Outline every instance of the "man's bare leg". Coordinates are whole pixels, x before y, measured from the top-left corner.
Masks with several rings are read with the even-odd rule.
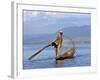
[[[57,58],[58,52],[58,48],[53,48],[55,49],[56,56]],[[57,63],[57,61],[55,60],[56,65]]]
[[[56,56],[57,58],[58,52],[58,48],[53,48],[55,49]]]
[[[61,49],[59,45],[58,48],[58,57],[61,53],[61,50],[59,49]]]
[[[60,48],[55,48],[56,55],[56,59],[60,54]],[[61,67],[62,62],[59,60],[55,60],[55,63],[59,66],[60,65]]]

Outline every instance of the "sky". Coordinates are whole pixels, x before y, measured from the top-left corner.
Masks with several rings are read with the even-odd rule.
[[[54,12],[38,11],[30,11],[26,10],[28,11],[24,11],[24,18],[23,16],[24,21],[23,19],[24,25],[24,35],[40,34],[51,34],[57,32],[59,30],[64,29],[62,28],[73,27],[80,27],[86,25],[90,25],[91,23],[91,14],[87,13],[69,13],[65,12],[67,13],[61,12]]]

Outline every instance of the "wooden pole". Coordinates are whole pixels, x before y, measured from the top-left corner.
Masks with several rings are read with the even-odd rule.
[[[31,55],[28,59],[30,60],[37,55],[46,48],[50,46],[52,44],[49,44],[45,46],[41,49],[35,53]]]

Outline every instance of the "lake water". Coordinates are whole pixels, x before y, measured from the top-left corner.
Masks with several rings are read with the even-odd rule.
[[[47,68],[51,68],[66,67],[73,67],[90,66],[91,64],[91,57],[90,44],[88,43],[81,43],[83,44],[78,44],[74,45],[76,46],[76,51],[75,56],[74,58],[61,60],[56,61],[55,58],[55,52],[53,48],[51,47],[47,48],[35,57],[30,61],[28,60],[29,56],[35,52],[39,49],[43,47],[43,44],[39,45],[41,44],[37,45],[38,44],[32,45],[28,45],[30,44],[26,45],[25,43],[23,50],[23,69],[34,69]]]

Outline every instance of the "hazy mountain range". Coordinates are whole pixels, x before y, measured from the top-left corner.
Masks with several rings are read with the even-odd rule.
[[[91,30],[90,26],[89,25],[86,25],[77,27],[76,26],[64,28],[62,30],[64,33],[64,35],[67,39],[67,36],[71,38],[76,42],[80,42],[78,41],[83,42],[85,41],[86,43],[86,41],[89,42],[90,42]],[[57,32],[56,32],[52,34],[38,34],[24,35],[24,36],[23,40],[25,44],[37,43],[48,42],[52,41],[52,40],[55,36]]]

